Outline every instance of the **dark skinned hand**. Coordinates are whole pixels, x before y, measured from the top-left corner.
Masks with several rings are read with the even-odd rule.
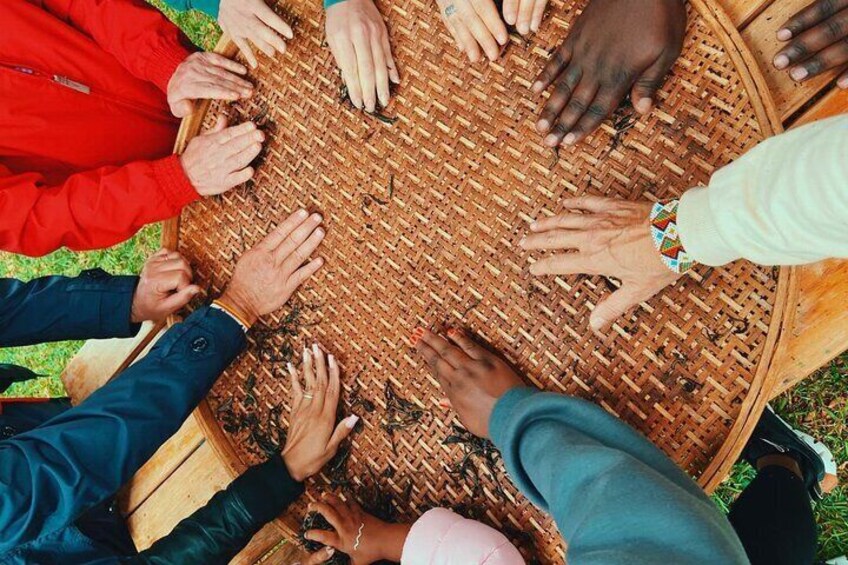
[[[790,41],[775,57],[773,63],[777,69],[788,69],[792,80],[805,81],[831,69],[838,68],[848,64],[848,0],[817,0],[787,21],[777,33],[777,38],[782,41]],[[848,89],[848,71],[844,71],[836,83],[843,89]]]
[[[437,379],[463,424],[471,433],[484,438],[489,438],[489,421],[492,410],[500,397],[512,388],[524,386],[523,381],[505,361],[475,342],[462,330],[450,328],[447,338],[419,327],[412,336],[413,345],[428,364],[431,374]]]
[[[603,120],[613,113],[629,92],[635,109],[642,114],[648,114],[653,107],[654,97],[681,51],[686,25],[686,9],[684,0],[592,0],[574,24],[573,29],[550,59],[533,85],[534,92],[540,93],[550,86],[554,87],[537,123],[537,131],[546,135],[544,143],[551,147],[576,144],[600,126]]]

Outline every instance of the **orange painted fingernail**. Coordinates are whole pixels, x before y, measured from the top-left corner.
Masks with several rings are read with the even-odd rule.
[[[456,328],[452,327],[448,329],[447,333],[449,336],[453,336],[460,335],[461,332]]]
[[[425,331],[424,328],[416,327],[413,332],[410,339],[413,346],[416,346],[417,344],[423,336]]]
[[[438,404],[441,408],[448,409],[452,408],[452,404],[448,398],[443,398],[439,400]]]

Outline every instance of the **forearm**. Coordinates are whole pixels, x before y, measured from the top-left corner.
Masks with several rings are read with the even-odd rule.
[[[40,256],[64,246],[74,250],[83,250],[105,248],[128,239],[145,225],[176,216],[185,205],[200,197],[187,178],[177,155],[154,161],[138,161],[119,167],[105,167],[72,175],[59,185],[47,185],[38,174],[22,174],[0,178],[0,216],[4,217],[0,229],[0,249],[32,256]]]
[[[12,279],[0,279],[0,345],[8,347],[64,340],[128,337],[136,334],[139,326],[131,322],[131,309],[138,276],[112,276],[100,270],[85,271],[77,278],[57,277],[43,277],[26,283]]]
[[[168,437],[172,436],[230,362],[244,347],[244,335],[238,325],[224,313],[204,308],[193,314],[183,323],[172,327],[148,355],[90,396],[82,403],[33,430],[0,443],[0,529],[4,534],[0,543],[0,552],[65,526],[86,510],[116,492]]]
[[[714,174],[708,187],[691,189],[682,197],[678,212],[678,226],[683,245],[696,261],[709,265],[722,265],[737,259],[745,259],[762,265],[789,265],[809,263],[829,258],[848,258],[848,160],[845,153],[845,140],[848,135],[848,116],[843,115],[809,125],[766,140],[737,161]]]
[[[279,455],[274,455],[269,461],[251,468],[231,483],[227,489],[218,493],[203,507],[177,525],[171,533],[140,554],[134,563],[154,565],[177,563],[228,563],[264,525],[280,514],[303,493],[303,485],[292,478]]]
[[[509,473],[522,492],[536,504],[552,514],[568,546],[568,562],[576,565],[617,562],[660,563],[746,563],[745,553],[730,525],[693,481],[669,459],[639,433],[593,404],[575,398],[525,389],[512,389],[498,402],[491,417],[490,428],[494,442],[502,451]]]

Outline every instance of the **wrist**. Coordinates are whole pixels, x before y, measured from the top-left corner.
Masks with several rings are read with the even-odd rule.
[[[404,545],[411,529],[411,524],[399,523],[388,523],[379,521],[379,525],[381,529],[377,542],[378,552],[381,559],[397,563],[401,561]]]
[[[285,450],[280,455],[280,456],[290,475],[293,479],[299,483],[301,483],[310,476],[305,470],[300,468],[296,463],[292,462],[291,458]]]
[[[255,309],[251,306],[249,301],[245,299],[236,291],[227,288],[221,296],[217,299],[218,304],[227,310],[237,318],[248,328],[252,327],[258,320],[259,316]]]

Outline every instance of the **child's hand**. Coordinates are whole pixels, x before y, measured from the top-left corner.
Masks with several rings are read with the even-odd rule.
[[[390,96],[389,81],[398,84],[400,79],[392,54],[387,29],[380,13],[372,0],[345,0],[327,8],[326,29],[327,41],[342,74],[351,102],[358,108],[373,113],[377,108],[377,100],[383,106],[388,105]]]
[[[338,550],[350,556],[352,565],[365,565],[382,560],[400,562],[404,542],[411,526],[403,524],[389,524],[367,513],[355,502],[345,502],[334,495],[328,493],[323,496],[323,501],[310,504],[309,510],[320,513],[336,531],[310,530],[304,533],[304,538],[329,546],[312,554],[302,565],[317,565],[327,560]]]

